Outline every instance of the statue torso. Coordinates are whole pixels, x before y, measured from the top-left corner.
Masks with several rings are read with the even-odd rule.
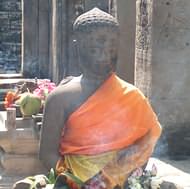
[[[60,111],[64,111],[65,119],[67,119],[72,112],[73,112],[83,104],[97,89],[101,84],[101,82],[94,81],[88,80],[83,80],[81,76],[77,77],[74,77],[68,82],[64,84],[59,85],[55,91],[54,90],[54,95],[58,97],[57,103],[60,103],[60,101],[63,105]]]

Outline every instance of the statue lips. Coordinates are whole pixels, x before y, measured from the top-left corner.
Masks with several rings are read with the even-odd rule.
[[[93,66],[92,68],[93,72],[99,75],[104,75],[104,76],[112,72],[113,70],[113,68],[111,64],[107,61],[102,61],[104,62],[98,61],[100,62],[96,62]]]
[[[93,64],[93,69],[97,71],[97,73],[101,74],[103,70],[104,74],[105,73],[109,71],[111,66],[109,62],[111,61],[96,61],[94,65]]]
[[[109,63],[105,61],[100,61],[95,63],[97,64],[95,65],[98,65],[102,67],[107,66],[105,65],[109,65]]]

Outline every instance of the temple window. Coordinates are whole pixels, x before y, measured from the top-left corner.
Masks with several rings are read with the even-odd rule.
[[[21,74],[22,70],[22,40],[22,0],[1,0],[0,3],[0,24],[1,22],[0,29],[0,74]]]

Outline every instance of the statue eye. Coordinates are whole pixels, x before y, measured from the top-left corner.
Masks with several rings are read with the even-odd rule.
[[[92,54],[97,52],[97,49],[95,48],[91,48],[90,51]]]

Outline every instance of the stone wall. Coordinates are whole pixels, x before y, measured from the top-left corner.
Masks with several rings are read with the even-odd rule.
[[[168,150],[171,155],[183,156],[190,155],[190,148],[189,144],[190,136],[190,89],[189,85],[190,81],[190,31],[190,11],[189,13],[190,5],[190,0],[160,0],[158,1],[154,1],[153,20],[153,32],[152,77],[152,101],[159,116],[159,118],[166,132],[166,136],[169,147]]]
[[[0,31],[0,74],[17,73],[21,72],[21,46],[22,16],[22,5],[21,0],[1,0],[0,3],[0,24],[1,22]]]
[[[50,30],[49,21],[49,0],[2,0],[0,2],[0,24],[1,22],[0,31],[0,74],[22,73],[23,77],[33,77],[44,78],[49,76],[49,34]]]

